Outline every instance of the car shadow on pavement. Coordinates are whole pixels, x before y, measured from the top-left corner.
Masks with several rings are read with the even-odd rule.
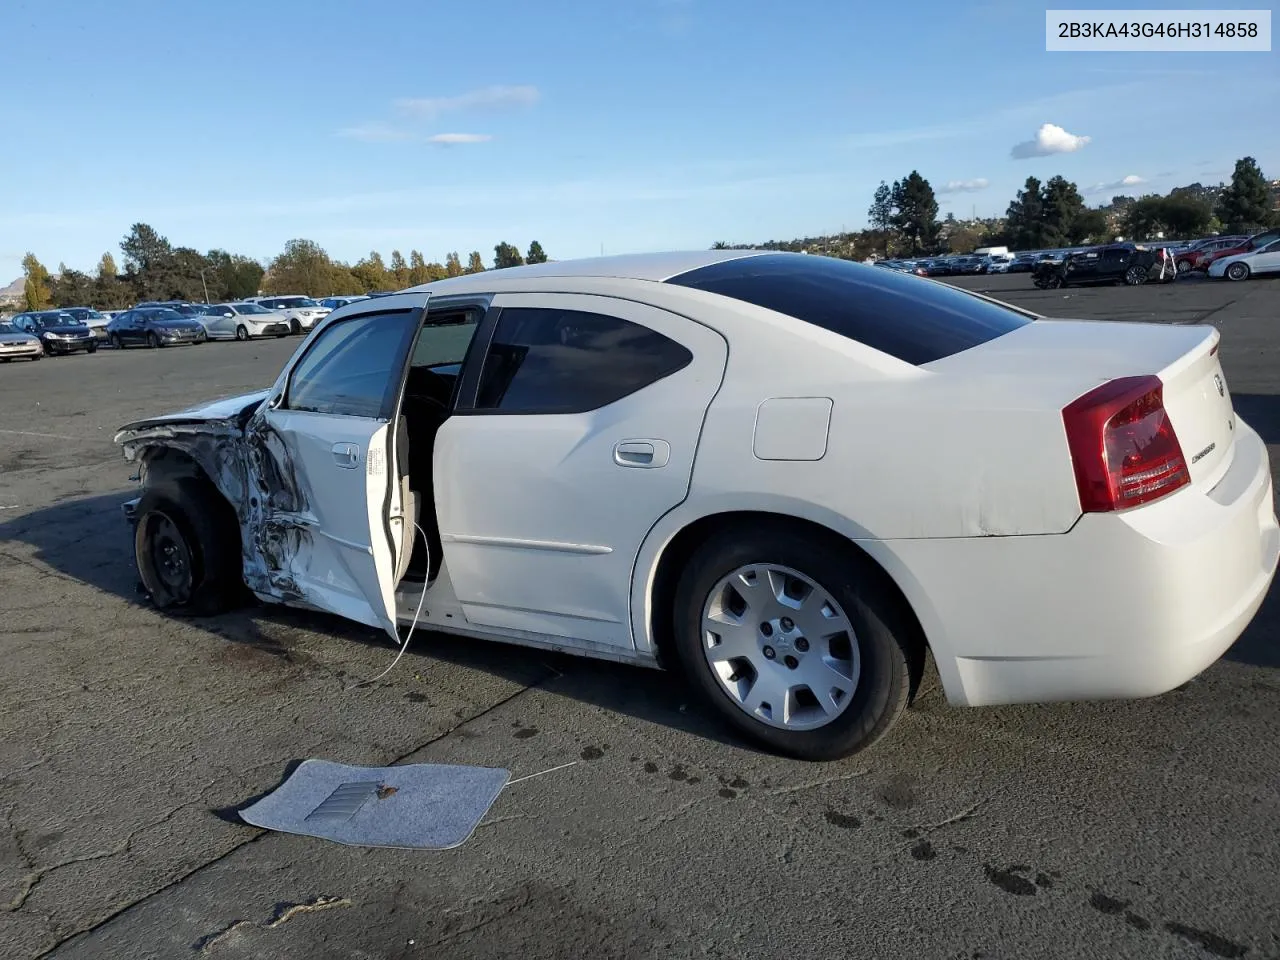
[[[1272,394],[1240,393],[1232,392],[1231,398],[1235,412],[1243,419],[1261,436],[1265,443],[1273,445],[1280,444],[1280,395]]]
[[[415,632],[398,670],[420,670],[422,661],[437,660],[492,674],[522,686],[548,686],[560,695],[659,725],[752,750],[697,701],[678,674],[494,642],[474,640],[430,631]],[[128,527],[120,505],[134,495],[127,490],[111,494],[63,499],[0,524],[0,543],[10,559],[53,570],[55,575],[80,582],[136,605],[148,602],[140,592]],[[183,619],[185,623],[252,651],[305,665],[310,658],[291,643],[290,631],[305,631],[343,642],[376,647],[393,654],[395,646],[383,632],[322,613],[263,604],[256,604],[216,617]],[[360,682],[344,673],[337,678],[344,684]],[[14,544],[27,544],[32,550],[15,549]]]

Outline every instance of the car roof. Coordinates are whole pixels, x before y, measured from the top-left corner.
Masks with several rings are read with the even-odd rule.
[[[671,252],[630,254],[557,261],[492,270],[434,281],[409,288],[402,292],[429,291],[440,295],[488,290],[497,278],[503,281],[563,277],[614,279],[660,282],[699,268],[740,258],[773,253],[777,251],[739,249],[731,250],[676,251]]]

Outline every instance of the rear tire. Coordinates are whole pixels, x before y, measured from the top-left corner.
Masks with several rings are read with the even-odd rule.
[[[147,490],[137,506],[134,543],[135,561],[143,587],[156,608],[179,616],[212,616],[238,607],[244,596],[238,522],[230,506],[208,481],[185,477]]]
[[[674,603],[674,652],[691,684],[732,727],[774,752],[809,761],[836,760],[867,748],[883,736],[902,715],[919,680],[925,650],[882,570],[851,547],[778,524],[760,524],[749,532],[729,531],[713,536],[693,553],[677,587]],[[722,630],[704,629],[704,622]]]
[[[1238,282],[1248,280],[1251,273],[1250,267],[1246,263],[1240,262],[1236,262],[1229,265],[1224,272],[1224,276],[1229,280]]]

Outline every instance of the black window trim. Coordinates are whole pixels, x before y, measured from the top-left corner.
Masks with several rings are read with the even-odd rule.
[[[411,349],[423,321],[423,308],[419,306],[389,309],[385,307],[351,315],[325,326],[289,367],[283,386],[271,408],[302,414],[384,422],[390,423],[397,411]],[[320,341],[333,331],[349,323],[375,316],[389,316],[411,314],[416,315],[416,323],[407,323],[396,352],[405,360],[401,365],[399,381],[389,375],[376,416],[370,417],[347,413],[318,413],[314,411],[296,410],[290,406],[290,398],[297,369],[305,360]]]
[[[693,350],[683,343],[646,325],[613,314],[570,307],[564,308],[575,312],[592,313],[640,326],[677,344],[688,353],[689,359],[683,364],[662,377],[602,405],[573,410],[557,409],[525,409],[479,408],[475,406],[484,365],[504,309],[516,310],[533,309],[553,309],[510,304],[505,307],[492,307],[476,333],[464,367],[462,388],[453,414],[471,416],[571,416],[594,412],[621,401],[687,368],[696,360]],[[664,308],[640,301],[630,301],[692,322],[696,322]],[[599,296],[599,294],[587,294],[558,292],[565,296]],[[504,296],[521,296],[515,292],[504,292]],[[541,294],[553,291],[530,291]],[[483,341],[483,351],[478,350]]]

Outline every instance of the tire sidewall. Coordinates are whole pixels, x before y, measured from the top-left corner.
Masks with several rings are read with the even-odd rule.
[[[870,746],[890,727],[905,706],[910,677],[905,651],[886,619],[892,619],[890,605],[874,596],[878,570],[849,550],[786,531],[764,532],[715,537],[694,553],[675,594],[675,651],[686,676],[713,707],[736,728],[774,751],[808,760],[834,760]],[[788,731],[753,720],[737,705],[715,677],[703,651],[701,623],[702,608],[714,584],[740,566],[769,563],[790,567],[813,579],[840,604],[851,623],[859,657],[859,677],[849,706],[825,727],[805,731]]]
[[[1250,271],[1247,266],[1242,267],[1239,263],[1229,265],[1224,273],[1229,280],[1238,282],[1248,279]],[[1237,267],[1241,267],[1238,271]]]
[[[135,530],[135,562],[141,576],[144,548],[143,519],[151,511],[162,511],[172,520],[184,539],[191,559],[192,575],[191,595],[187,602],[163,604],[153,597],[157,607],[171,613],[189,616],[209,616],[231,608],[242,592],[238,524],[230,507],[207,481],[184,478],[149,489],[143,495],[137,507],[138,524]]]

